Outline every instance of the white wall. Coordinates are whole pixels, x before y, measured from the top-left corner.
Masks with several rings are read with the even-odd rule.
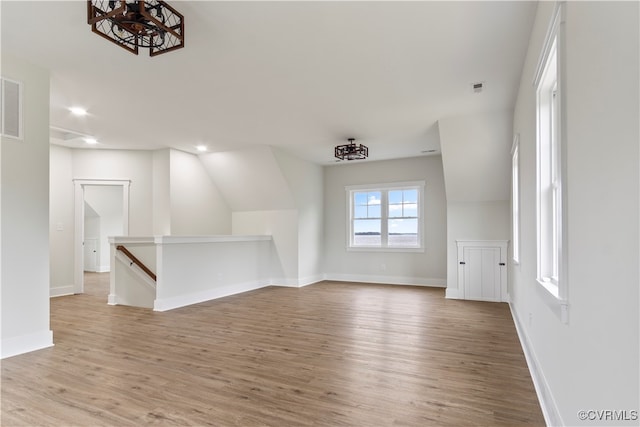
[[[322,262],[323,240],[323,168],[319,166],[293,156],[281,150],[274,149],[274,156],[287,182],[296,204],[298,215],[298,284],[302,285],[316,282],[322,280],[323,276]]]
[[[153,188],[152,184],[153,162],[153,156],[152,151],[124,150],[73,149],[73,174],[75,179],[84,179],[131,180],[130,191],[129,220],[129,234],[138,236],[151,235],[153,231]]]
[[[207,173],[200,159],[195,155],[172,149],[170,153],[170,222],[172,235],[200,235],[229,234],[231,230],[231,212],[229,207],[222,195]]]
[[[211,153],[199,155],[206,169],[215,184],[219,189],[233,212],[288,209],[295,209],[296,206],[290,190],[279,166],[276,161],[271,147],[262,146],[250,148],[233,151]]]
[[[227,234],[231,232],[231,214],[228,206],[204,170],[202,165],[196,156],[172,150],[145,151],[132,150],[70,149],[51,145],[51,182],[52,216],[50,232],[53,237],[51,244],[52,269],[51,295],[60,295],[73,292],[73,241],[74,207],[73,179],[83,179],[130,180],[129,235],[136,236],[177,234]],[[101,250],[101,255],[109,254],[108,250]],[[62,224],[63,231],[56,229]]]
[[[49,191],[51,199],[55,199],[52,210],[60,220],[52,219],[52,227],[62,222],[64,228],[65,238],[52,240],[50,251],[54,275],[50,284],[52,296],[68,294],[74,291],[65,280],[69,280],[68,275],[74,273],[74,235],[73,226],[75,222],[74,213],[74,190],[68,191],[68,186],[73,187],[73,179],[83,179],[130,180],[129,235],[150,235],[153,231],[153,220],[152,201],[153,189],[151,180],[152,176],[153,155],[151,151],[83,149],[70,149],[50,145],[50,165],[52,178]],[[51,228],[50,234],[59,233]],[[68,220],[70,227],[65,227]]]
[[[458,298],[462,296],[458,285],[458,261],[456,240],[509,240],[510,208],[510,201],[495,201],[491,202],[448,202],[447,207],[447,290],[446,297],[451,298]]]
[[[52,145],[50,149],[50,190],[49,194],[50,212],[50,280],[51,296],[73,294],[74,275],[73,268],[74,222],[74,210],[73,199],[74,195],[72,154],[71,149]]]
[[[157,249],[157,279],[156,297],[153,310],[162,311],[260,288],[270,284],[271,260],[270,253],[272,249],[270,238],[261,236],[251,238],[224,236],[186,238],[166,236],[155,238]]]
[[[162,149],[153,152],[153,169],[152,182],[153,200],[152,204],[153,212],[153,235],[167,235],[171,234],[171,212],[170,189],[170,149]]]
[[[510,158],[510,150],[512,143],[512,111],[498,111],[450,118],[438,120],[446,191],[448,202],[464,201],[462,202],[509,200]]]
[[[422,156],[406,159],[359,163],[355,162],[325,167],[324,180],[324,228],[325,232],[324,259],[324,268],[328,279],[360,281],[365,282],[402,283],[442,286],[446,285],[446,232],[447,224],[445,191],[443,177],[442,161],[440,156]],[[425,193],[425,253],[357,252],[347,250],[347,210],[345,186],[363,184],[375,184],[391,182],[426,180]]]
[[[227,201],[232,211],[232,234],[268,234],[273,236],[274,252],[278,258],[276,264],[278,271],[274,272],[274,283],[287,286],[299,286],[322,280],[322,237],[323,173],[322,168],[272,147],[256,147],[242,150],[205,154],[200,157],[208,173]]]
[[[439,124],[447,202],[447,298],[457,298],[461,296],[458,287],[458,265],[456,240],[508,240],[510,219],[509,188],[511,167],[510,158],[510,151],[512,143],[512,111],[497,111],[442,119]]]
[[[268,235],[272,236],[273,253],[275,258],[272,262],[273,268],[272,275],[274,284],[284,286],[299,286],[298,248],[298,212],[294,209],[289,210],[257,211],[232,212],[232,235]]]
[[[532,80],[554,4],[540,1],[524,69],[514,115],[514,132],[520,133],[521,197],[521,264],[511,267],[512,285],[512,307],[519,322],[532,365],[534,377],[539,383],[544,407],[551,422],[556,425],[637,425],[637,420],[607,422],[599,419],[582,421],[577,416],[578,410],[638,410],[639,392],[639,236],[639,86],[639,6],[637,2],[566,2],[566,94],[567,112],[564,122],[567,126],[568,280],[569,321],[564,325],[536,281],[535,152],[535,93]]]
[[[49,319],[49,100],[49,76],[47,71],[9,55],[2,51],[2,77],[23,82],[23,92],[24,140],[18,140],[2,137],[0,148],[1,154],[0,178],[1,234],[1,299],[0,304],[1,358],[7,357],[53,345]]]

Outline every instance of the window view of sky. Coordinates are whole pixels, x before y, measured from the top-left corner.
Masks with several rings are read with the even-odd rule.
[[[411,189],[407,190],[391,190],[387,192],[388,224],[388,234],[413,234],[417,235],[418,225],[418,206],[417,202],[418,198],[418,189]],[[354,234],[381,234],[382,200],[382,194],[379,190],[370,192],[355,192],[353,201],[354,203],[354,217],[353,226]]]

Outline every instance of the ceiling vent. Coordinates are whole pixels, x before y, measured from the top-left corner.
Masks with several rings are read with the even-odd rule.
[[[472,83],[471,85],[473,93],[479,93],[483,91],[484,87],[484,82],[475,82],[477,83]]]

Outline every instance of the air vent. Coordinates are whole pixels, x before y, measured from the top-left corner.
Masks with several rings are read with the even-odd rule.
[[[1,134],[8,137],[22,139],[22,87],[21,83],[1,78],[0,102]]]
[[[479,93],[483,91],[484,87],[484,82],[475,82],[477,83],[472,83],[471,85],[473,93]]]

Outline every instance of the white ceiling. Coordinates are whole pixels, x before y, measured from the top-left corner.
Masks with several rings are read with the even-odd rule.
[[[428,150],[440,150],[437,120],[448,117],[513,108],[527,44],[536,8],[536,2],[509,1],[487,2],[245,2],[169,1],[185,18],[185,48],[152,58],[144,48],[138,57],[92,33],[87,23],[86,1],[13,2],[1,0],[2,49],[51,70],[51,126],[98,138],[98,148],[154,149],[168,146],[193,153],[197,144],[205,144],[211,152],[261,145],[279,146],[298,156],[320,164],[333,164],[333,148],[351,136],[369,147],[371,160],[417,156]],[[87,117],[74,117],[67,108],[81,105],[90,112]],[[486,85],[482,93],[474,95],[470,84],[481,81]],[[68,146],[85,147],[79,139],[65,142]],[[63,143],[61,132],[52,132],[56,143]]]

